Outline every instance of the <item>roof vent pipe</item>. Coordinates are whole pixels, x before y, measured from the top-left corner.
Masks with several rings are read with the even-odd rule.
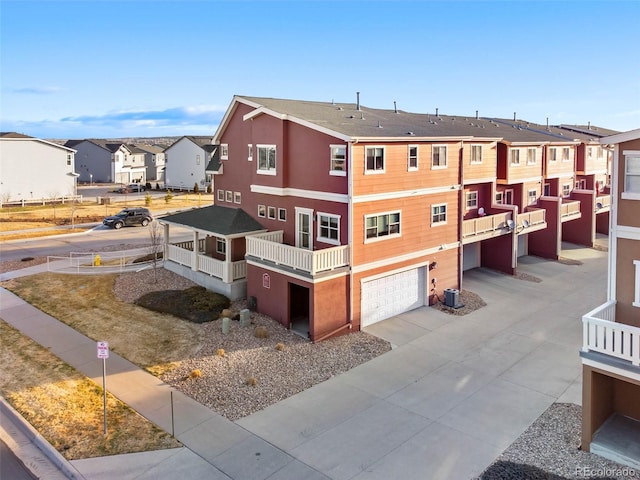
[[[439,109],[437,106],[435,112],[436,118],[438,115]]]
[[[549,117],[546,117],[546,126],[547,130],[550,130],[549,123]]]
[[[356,110],[359,111],[360,111],[360,92],[356,92],[357,94],[357,99]]]
[[[394,111],[397,115],[398,112],[397,108],[396,101],[392,102],[394,103]]]
[[[380,120],[378,120],[378,128],[382,128],[382,126]]]
[[[480,119],[479,118],[479,112],[480,111],[476,110],[475,115],[476,120]]]
[[[516,121],[517,116],[516,118],[516,112],[514,112],[513,119],[513,121]]]
[[[591,125],[589,120],[588,125],[588,130],[591,130]]]

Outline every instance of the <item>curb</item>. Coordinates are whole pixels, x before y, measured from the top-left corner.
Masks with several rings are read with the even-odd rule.
[[[52,464],[55,467],[68,479],[73,480],[85,480],[85,477],[80,474],[44,437],[37,432],[33,426],[29,423],[0,395],[0,413],[16,426],[20,431]],[[36,478],[43,478],[34,463],[21,458],[18,452],[13,451],[16,455]]]

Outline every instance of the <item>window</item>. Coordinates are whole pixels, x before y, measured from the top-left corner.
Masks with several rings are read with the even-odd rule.
[[[221,160],[228,160],[228,144],[221,144],[220,147],[220,156]]]
[[[527,151],[527,163],[528,165],[532,165],[536,163],[536,153],[537,153],[535,148],[528,148]]]
[[[527,191],[527,193],[528,205],[532,205],[536,204],[537,200],[537,190],[533,189]]]
[[[346,146],[342,145],[330,145],[330,174],[333,175],[346,176]]]
[[[253,144],[248,144],[248,158],[247,156],[248,161],[253,161]]]
[[[266,218],[266,209],[265,205],[258,205],[258,217],[265,218]]]
[[[418,170],[418,146],[410,146],[412,145],[408,146],[408,169],[409,171],[413,171]]]
[[[200,155],[196,155],[196,165],[200,165]]]
[[[224,201],[225,197],[225,191],[221,189],[218,189],[217,194],[217,200],[221,202]]]
[[[635,272],[635,291],[634,300],[632,305],[636,307],[640,307],[640,260],[634,260]]]
[[[216,252],[220,254],[226,254],[226,243],[225,239],[220,238],[216,238]]]
[[[258,168],[257,172],[263,174],[276,175],[276,145],[257,145],[258,153]]]
[[[482,145],[471,145],[471,155],[470,162],[473,164],[477,164],[482,163]]]
[[[384,147],[366,147],[366,173],[384,173],[385,168],[384,155]]]
[[[571,190],[571,184],[567,183],[566,183],[562,185],[562,196],[565,197],[569,197]]]
[[[437,205],[432,205],[432,216],[431,223],[432,225],[445,224],[447,220],[446,212],[447,212],[447,204],[441,204]]]
[[[495,203],[498,204],[503,204],[503,193],[501,192],[496,192],[495,197]]]
[[[562,160],[563,162],[567,162],[570,161],[570,149],[569,147],[566,147],[562,148]]]
[[[365,216],[365,239],[371,239],[394,236],[400,236],[400,211],[376,215]]]
[[[239,204],[241,204],[241,192],[234,192],[234,203]]]
[[[640,200],[640,151],[624,151],[623,153],[625,161],[624,172],[625,177],[624,180],[624,190],[622,193],[622,199],[631,199]]]
[[[466,208],[467,210],[474,209],[478,207],[478,193],[475,191],[468,191],[470,192],[466,192]]]
[[[286,222],[286,209],[282,208],[279,208],[278,211],[278,220],[281,221]]]
[[[66,164],[69,166],[70,166],[72,162],[72,158],[71,154],[68,154],[67,156],[67,160]]]
[[[510,164],[513,165],[519,165],[520,163],[520,150],[518,149],[511,149],[510,152]]]
[[[433,146],[432,151],[432,168],[446,168],[447,164],[447,146]]]
[[[225,201],[228,202],[232,202],[233,200],[233,192],[231,191],[226,191]]]
[[[317,234],[318,240],[327,243],[338,245],[340,244],[340,216],[324,213],[318,213],[317,218],[318,230]]]
[[[549,148],[549,160],[554,162],[557,161],[557,148],[551,147],[553,148]]]
[[[604,187],[604,181],[600,180],[597,180],[595,184],[597,193],[601,193],[603,191]]]
[[[587,150],[587,156],[589,159],[593,158],[593,153],[594,147],[588,147]]]
[[[276,219],[276,208],[271,206],[269,206],[268,208],[267,206],[268,218],[274,220]]]
[[[597,147],[597,158],[601,160],[604,159],[604,151],[603,147]]]

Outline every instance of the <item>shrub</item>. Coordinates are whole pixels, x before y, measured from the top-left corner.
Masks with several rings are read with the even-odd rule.
[[[200,378],[202,375],[202,371],[199,369],[195,369],[191,371],[189,375],[189,378]]]
[[[233,312],[229,309],[226,308],[222,310],[221,315],[222,318],[232,318]]]
[[[173,194],[172,194],[171,190],[167,190],[167,192],[164,198],[165,199],[165,203],[169,203],[173,198]]]
[[[284,343],[277,343],[275,347],[276,350],[280,351],[284,351],[285,347]]]
[[[254,336],[257,338],[267,338],[269,337],[269,333],[266,327],[262,326],[257,326],[254,331]]]
[[[148,191],[147,191],[145,195],[145,204],[146,206],[150,206],[152,202],[152,197]]]
[[[194,186],[193,191],[195,194],[199,193],[199,186],[197,182],[193,184],[195,185]]]
[[[155,188],[156,190],[160,190],[160,188],[159,183],[156,183]]]
[[[184,290],[171,290],[151,292],[140,297],[135,303],[139,305],[154,311],[171,314],[180,318],[191,321],[195,323],[204,323],[218,319],[222,310],[230,306],[230,300],[223,295],[209,291],[203,287],[199,286],[195,286]]]
[[[225,357],[226,355],[225,350],[221,348],[217,349],[217,355],[221,357]]]
[[[206,189],[206,193],[210,194],[213,193],[213,188],[211,184],[209,184]]]
[[[257,379],[254,377],[248,377],[245,381],[246,384],[250,386],[256,386],[257,384]]]

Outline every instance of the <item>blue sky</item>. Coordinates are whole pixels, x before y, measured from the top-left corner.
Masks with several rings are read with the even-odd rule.
[[[640,3],[636,1],[442,1],[194,1],[54,1],[0,0],[0,129],[49,139],[139,137],[213,134],[234,94],[323,101],[354,102],[359,91],[363,106],[392,109],[394,100],[402,110],[424,113],[438,111],[444,114],[513,117],[514,111],[521,118],[540,123],[592,124],[619,130],[640,129]]]

